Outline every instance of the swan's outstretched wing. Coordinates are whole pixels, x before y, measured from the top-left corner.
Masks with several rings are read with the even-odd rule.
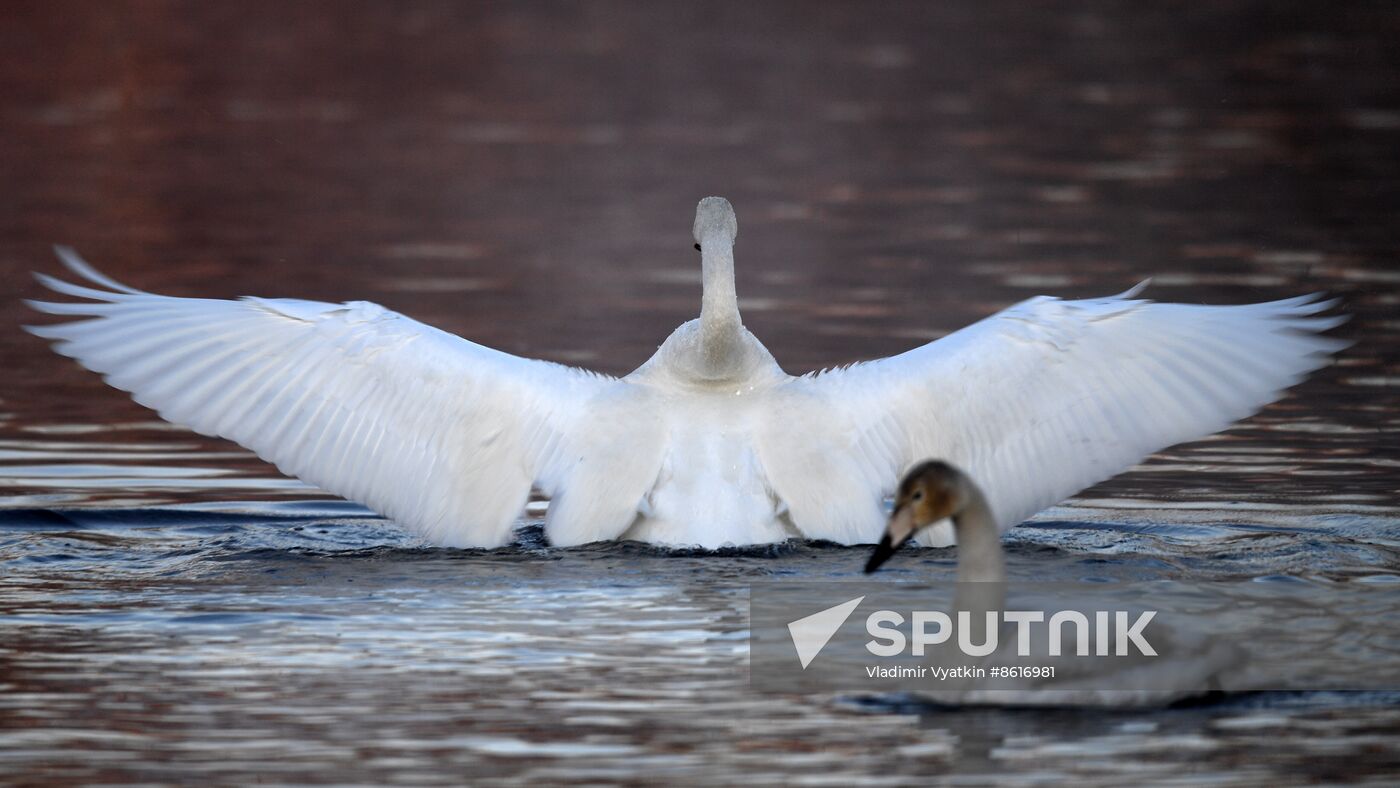
[[[53,291],[92,302],[30,302],[40,312],[91,319],[27,328],[165,418],[205,434],[231,438],[292,475],[379,511],[428,539],[451,546],[495,546],[505,543],[534,483],[553,494],[605,463],[612,472],[576,511],[574,541],[614,537],[629,525],[636,505],[653,479],[661,451],[653,434],[629,435],[586,418],[592,402],[626,400],[634,387],[609,378],[547,362],[519,358],[475,344],[368,302],[334,304],[288,299],[220,300],[170,297],[133,290],[98,273],[65,248],[57,250],[70,270],[105,290],[38,276]],[[613,456],[621,443],[632,448],[619,465]]]
[[[1117,297],[1074,301],[1044,297],[1032,298],[946,337],[900,355],[792,380],[764,443],[764,466],[775,492],[789,504],[795,525],[809,536],[848,542],[871,542],[879,537],[883,520],[869,502],[887,494],[906,468],[924,458],[943,458],[964,468],[984,489],[1003,531],[1043,508],[1125,470],[1154,451],[1221,430],[1277,398],[1349,343],[1318,335],[1346,319],[1316,316],[1334,304],[1311,296],[1243,306],[1209,306],[1162,303],[1134,299],[1137,289]],[[951,544],[951,527],[943,525],[942,540]]]

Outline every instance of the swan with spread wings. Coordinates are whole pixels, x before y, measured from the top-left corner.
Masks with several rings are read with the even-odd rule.
[[[29,302],[37,311],[80,319],[27,328],[169,421],[239,443],[293,476],[372,508],[433,543],[492,548],[506,543],[533,487],[549,497],[546,536],[558,546],[619,538],[708,548],[808,538],[851,544],[879,540],[885,524],[884,500],[907,467],[930,455],[958,464],[979,479],[1000,530],[1175,443],[1207,435],[1253,413],[1328,361],[1346,343],[1321,335],[1343,318],[1320,315],[1333,304],[1313,296],[1240,306],[1167,305],[1138,298],[1138,288],[1116,297],[1070,301],[1038,296],[902,355],[802,376],[789,376],[741,322],[734,282],[735,215],[728,201],[712,196],[699,202],[693,229],[704,269],[701,315],[676,329],[645,364],[622,379],[506,354],[428,326],[377,305],[249,297],[233,300],[170,297],[133,289],[99,273],[64,247],[58,255],[87,286],[38,275],[47,288],[81,301]],[[945,522],[926,542],[952,543],[952,530]]]

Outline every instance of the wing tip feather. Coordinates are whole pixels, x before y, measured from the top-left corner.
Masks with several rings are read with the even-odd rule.
[[[1153,278],[1149,276],[1121,293],[1111,297],[1114,299],[1129,300],[1135,298],[1151,285]]]
[[[55,243],[53,250],[62,263],[69,271],[90,282],[107,288],[113,291],[130,295],[147,295],[148,293],[123,284],[102,273],[86,261],[70,246]]]
[[[20,328],[27,333],[49,341],[57,341],[65,338],[56,332],[69,324],[63,323],[52,325],[21,325]]]

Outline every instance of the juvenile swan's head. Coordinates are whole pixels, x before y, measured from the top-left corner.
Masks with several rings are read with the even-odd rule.
[[[699,202],[693,227],[693,236],[696,243],[702,247],[708,242],[732,245],[737,237],[737,221],[733,208],[727,200],[721,197],[706,197]]]
[[[901,482],[894,503],[894,508],[885,533],[866,566],[866,573],[872,572],[919,531],[947,517],[957,517],[968,504],[970,481],[959,469],[943,461],[929,460],[911,469]]]

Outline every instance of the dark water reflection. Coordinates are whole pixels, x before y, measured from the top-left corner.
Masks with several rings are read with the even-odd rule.
[[[1355,346],[1285,400],[1223,436],[1170,450],[1011,534],[1013,574],[1063,580],[1314,578],[1338,582],[1388,582],[1400,564],[1400,268],[1400,104],[1395,89],[1400,15],[1391,4],[1080,5],[1069,11],[982,4],[510,5],[176,5],[157,2],[120,7],[49,3],[11,9],[1,30],[0,275],[9,285],[0,315],[0,633],[0,780],[107,781],[459,782],[464,779],[768,781],[955,775],[1113,784],[1173,776],[1253,783],[1391,774],[1398,715],[1390,697],[1317,695],[1234,698],[1199,708],[1114,713],[939,710],[826,698],[756,698],[745,690],[745,582],[765,577],[848,577],[859,551],[803,545],[717,556],[667,556],[629,545],[556,552],[530,539],[502,555],[430,549],[355,507],[325,499],[232,446],[168,427],[19,331],[29,269],[54,270],[48,244],[67,242],[121,280],[173,294],[367,298],[507,351],[626,373],[698,307],[698,269],[688,225],[697,197],[724,193],[740,211],[739,282],[746,322],[791,372],[903,351],[1031,294],[1103,295],[1155,275],[1154,298],[1232,304],[1325,289],[1344,297]],[[926,551],[891,573],[895,581],[949,572],[951,556]]]

